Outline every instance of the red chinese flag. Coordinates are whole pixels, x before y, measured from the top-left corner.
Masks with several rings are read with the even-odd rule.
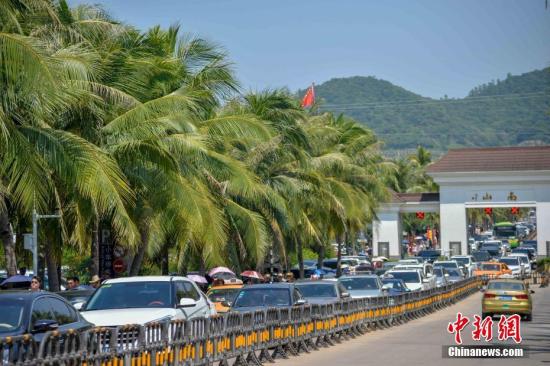
[[[308,89],[305,94],[302,100],[301,105],[302,108],[311,107],[314,103],[315,99],[315,95],[313,83]]]

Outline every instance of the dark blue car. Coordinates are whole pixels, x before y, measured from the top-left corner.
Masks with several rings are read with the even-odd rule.
[[[25,291],[2,291],[0,294],[0,337],[14,336],[26,334],[32,334],[36,341],[40,342],[46,332],[53,330],[59,330],[61,331],[70,329],[83,330],[91,328],[92,324],[88,323],[74,308],[67,300],[53,293],[42,291],[37,292]]]
[[[240,290],[231,306],[231,312],[243,312],[260,310],[271,307],[287,307],[304,305],[307,301],[294,283],[272,283],[270,284],[265,284],[245,286]]]

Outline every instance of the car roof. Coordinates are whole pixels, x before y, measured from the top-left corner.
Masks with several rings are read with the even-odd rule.
[[[278,283],[260,284],[246,285],[242,288],[243,290],[250,289],[260,289],[279,288],[285,288],[290,289],[288,288],[294,287],[294,283],[276,282]]]
[[[298,280],[295,284],[297,285],[302,284],[329,284],[333,285],[337,283],[337,280],[335,279],[321,279],[317,280],[309,279],[300,279],[302,280]]]
[[[135,276],[131,277],[122,277],[113,279],[109,279],[104,282],[109,284],[118,283],[143,282],[169,282],[177,280],[181,280],[192,281],[187,278],[182,276]]]
[[[412,272],[419,273],[419,269],[393,269],[385,273],[389,273],[389,274],[393,273],[408,272]]]
[[[340,279],[345,278],[379,278],[379,276],[375,274],[359,274],[355,275],[349,275],[341,276]]]
[[[510,278],[501,278],[497,279],[493,279],[489,280],[489,283],[494,282],[504,282],[519,283],[523,284],[525,283],[521,280],[514,279]]]
[[[243,287],[245,285],[241,284],[230,284],[228,285],[220,285],[212,286],[209,290],[209,291],[211,290],[228,289],[239,289]]]
[[[434,264],[439,263],[456,263],[456,261],[452,260],[440,260],[438,261],[434,261]]]
[[[31,291],[25,289],[21,290],[4,290],[0,291],[0,297],[4,298],[13,299],[21,298],[26,300],[30,300],[38,297],[46,295],[51,296],[59,296],[58,294],[51,292],[42,290],[40,291]]]

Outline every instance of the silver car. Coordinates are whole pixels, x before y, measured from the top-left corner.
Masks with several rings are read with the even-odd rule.
[[[382,285],[380,278],[376,275],[354,275],[352,276],[344,276],[340,277],[338,281],[346,290],[352,298],[359,298],[383,296]]]

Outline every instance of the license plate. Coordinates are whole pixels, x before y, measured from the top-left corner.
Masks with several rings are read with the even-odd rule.
[[[499,299],[502,300],[506,301],[510,301],[512,300],[512,296],[500,296]]]

